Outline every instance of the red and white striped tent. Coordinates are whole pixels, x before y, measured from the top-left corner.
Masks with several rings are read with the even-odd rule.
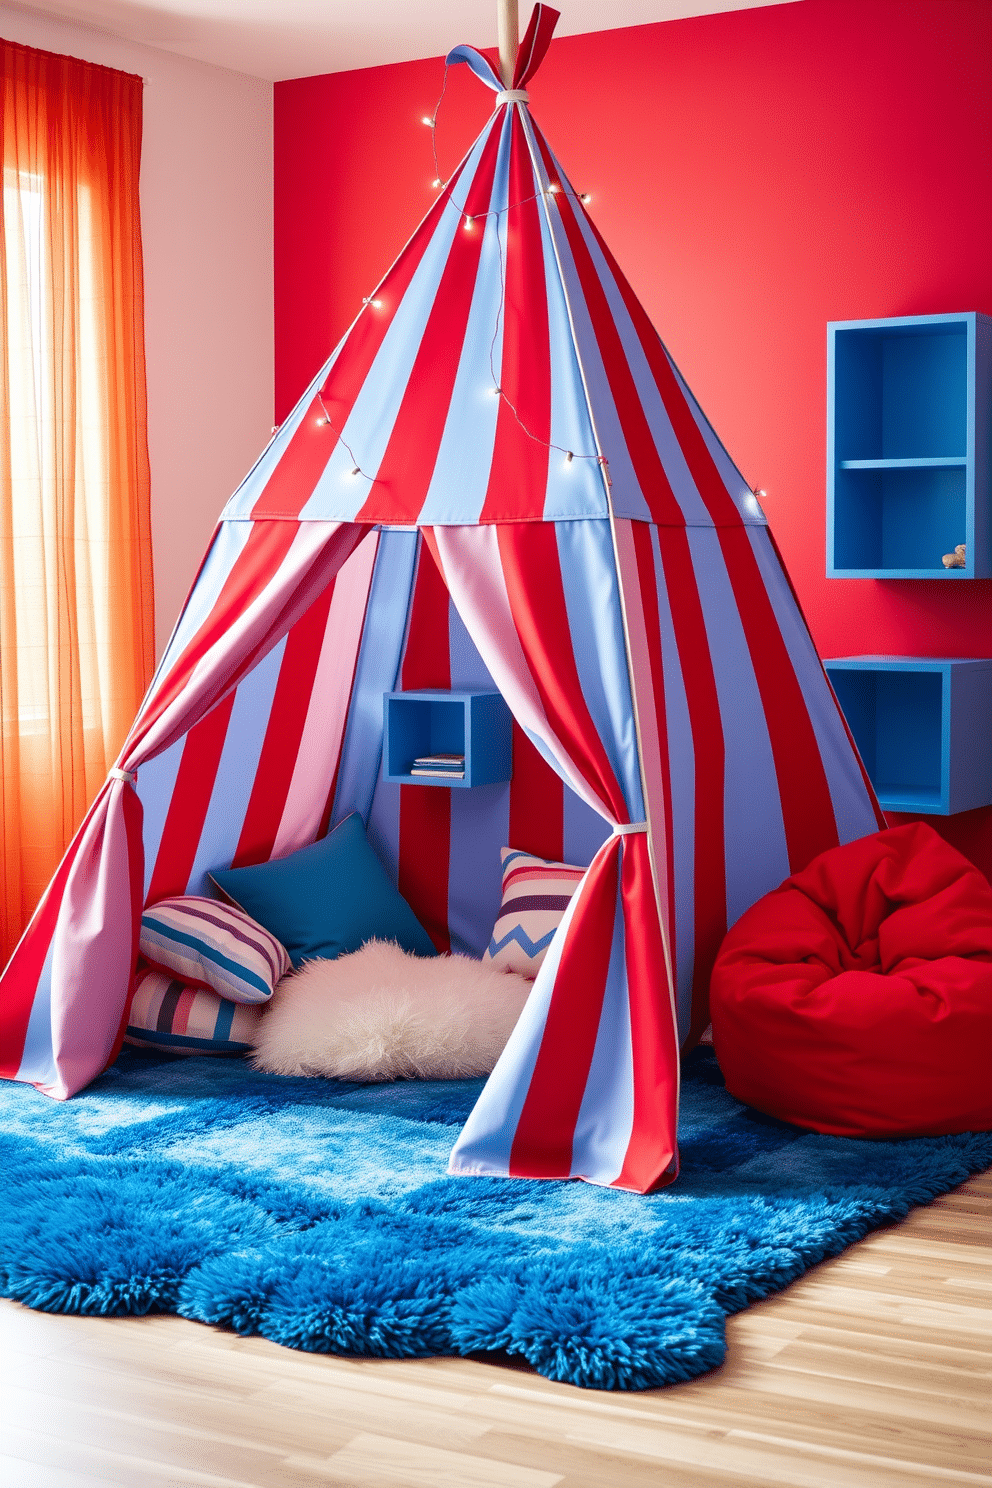
[[[375,848],[439,948],[483,953],[499,908],[501,846],[588,866],[512,1038],[451,1153],[452,1173],[585,1178],[643,1192],[676,1174],[679,1051],[707,1025],[707,976],[723,934],[749,904],[824,849],[874,831],[881,820],[756,499],[710,427],[529,113],[525,86],[546,52],[558,13],[537,6],[507,91],[484,55],[463,46],[450,53],[497,93],[489,122],[395,263],[225,509],[192,591],[114,773],[93,804],[0,982],[0,1072],[63,1099],[87,1084],[115,1055],[126,1019],[141,907],[168,895],[204,892],[207,870],[286,856],[357,809]],[[382,695],[391,689],[498,687],[514,715],[514,773],[509,785],[457,791],[390,784],[381,777]]]

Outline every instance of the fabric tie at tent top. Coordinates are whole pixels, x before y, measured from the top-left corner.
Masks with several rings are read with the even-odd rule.
[[[393,265],[228,504],[118,764],[85,819],[0,982],[0,1072],[63,1099],[83,1087],[115,1057],[126,1021],[142,906],[172,894],[205,892],[209,869],[284,857],[358,810],[371,842],[439,948],[483,953],[499,907],[499,852],[503,845],[589,866],[550,947],[523,1015],[451,1154],[453,1173],[585,1178],[642,1192],[675,1176],[679,1054],[708,1024],[708,972],[725,931],[752,902],[823,850],[883,824],[757,502],[708,423],[519,96],[546,53],[558,13],[536,7],[508,91],[482,53],[459,46],[447,61],[466,64],[498,97],[490,120]],[[514,773],[508,784],[461,791],[391,784],[381,771],[384,694],[396,690],[498,688],[514,716]]]

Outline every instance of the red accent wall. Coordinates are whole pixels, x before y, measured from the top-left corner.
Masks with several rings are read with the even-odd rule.
[[[992,656],[992,582],[860,581],[825,579],[826,321],[836,319],[992,309],[992,7],[987,0],[799,0],[795,3],[556,40],[531,89],[531,109],[577,188],[592,192],[591,212],[726,446],[750,483],[767,491],[766,509],[823,656],[870,652],[957,656]],[[419,121],[434,112],[443,79],[442,62],[431,60],[277,83],[275,87],[276,416],[282,419],[404,243],[432,199],[431,131]],[[493,96],[462,66],[451,70],[435,133],[441,176],[447,176],[487,119]],[[932,821],[992,875],[992,809]]]

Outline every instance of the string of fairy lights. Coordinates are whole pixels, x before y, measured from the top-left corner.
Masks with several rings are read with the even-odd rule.
[[[499,263],[499,298],[489,350],[489,365],[492,382],[491,393],[503,402],[524,434],[545,449],[562,454],[565,470],[576,460],[588,460],[601,465],[607,483],[611,483],[606,456],[574,451],[534,433],[523,420],[517,407],[501,385],[495,366],[496,349],[505,310],[506,284],[506,266],[500,219],[510,211],[563,192],[557,182],[551,182],[548,187],[499,208],[471,214],[460,207],[464,230],[471,232],[491,218],[495,221],[495,239]],[[378,478],[364,470],[353,449],[333,421],[320,388],[316,395],[322,411],[317,421],[336,436],[352,463],[349,473],[350,478],[362,478],[373,486]],[[421,122],[430,129],[435,175],[431,183],[434,190],[446,189],[451,182],[442,178],[437,153],[437,117],[445,96],[450,64],[446,63],[441,92],[432,114],[423,116]],[[362,299],[363,309],[380,310],[384,301],[377,292]],[[590,193],[564,192],[584,204],[590,201]]]
[[[495,239],[499,263],[499,298],[489,350],[489,367],[492,380],[491,393],[503,402],[524,434],[530,439],[544,448],[562,455],[564,468],[568,470],[576,460],[591,461],[600,466],[608,487],[612,485],[607,457],[600,454],[588,454],[574,451],[534,433],[523,420],[517,407],[501,385],[495,366],[496,349],[505,310],[506,288],[506,266],[500,219],[510,212],[530,203],[561,195],[570,196],[584,206],[592,199],[590,193],[565,190],[556,182],[550,182],[547,187],[497,209],[471,214],[460,207],[464,230],[472,233],[481,222],[483,229],[490,218],[495,220]],[[352,463],[349,476],[354,479],[361,477],[373,486],[378,478],[365,471],[343,432],[336,428],[324,401],[323,388],[319,388],[316,395],[323,414],[316,421],[330,430],[344,449]],[[441,91],[432,114],[423,116],[421,122],[430,129],[435,174],[431,184],[434,190],[448,189],[451,180],[442,179],[437,152],[437,118],[446,93],[449,65],[446,61]],[[384,302],[377,290],[373,295],[363,297],[363,310],[382,310]],[[767,494],[764,489],[757,488],[750,492],[751,498],[765,499]]]

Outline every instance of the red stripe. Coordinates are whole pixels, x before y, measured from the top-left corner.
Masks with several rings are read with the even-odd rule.
[[[94,811],[104,798],[101,791],[77,832],[0,979],[0,1077],[14,1080],[20,1067],[33,1004],[56,926],[66,884],[81,843],[84,831]]]
[[[253,524],[245,547],[236,559],[207,617],[166,676],[127,744],[127,756],[130,760],[141,740],[188,684],[194,670],[210,649],[223,639],[233,625],[265,590],[287,555],[299,529],[295,521]]]
[[[617,908],[618,852],[610,850],[596,863],[579,894],[579,901],[567,935],[555,981],[542,1040],[511,1148],[509,1171],[512,1177],[567,1178],[571,1171],[574,1134],[594,1052],[607,980]]]
[[[497,528],[499,550],[512,616],[528,666],[552,728],[586,780],[619,822],[627,821],[627,810],[619,784],[586,705],[576,665],[564,593],[555,525],[550,523],[517,523]]]
[[[382,461],[357,521],[415,522],[424,504],[447,421],[478,274],[485,223],[481,220],[465,231],[460,225],[454,235],[427,322]],[[468,190],[464,210],[467,218],[489,213],[500,135],[494,122]]]
[[[515,719],[513,725],[513,762],[509,796],[509,846],[551,861],[561,861],[564,853],[564,783],[548,765]]]
[[[288,634],[246,814],[232,864],[238,867],[267,861],[271,855],[289,791],[311,700],[334,587],[333,580]]]
[[[512,84],[513,89],[522,88],[537,71],[547,52],[560,13],[547,5],[539,4],[534,8],[525,36],[518,49]]]
[[[446,788],[400,785],[398,886],[440,952],[451,950],[448,923],[451,792]],[[421,543],[410,609],[407,639],[402,663],[400,685],[403,690],[450,689],[449,595],[438,567],[425,544]]]
[[[191,729],[187,735],[152,875],[146,903],[153,904],[166,897],[185,894],[193,866],[216,777],[235,698],[233,691]]]
[[[808,709],[745,528],[720,528],[718,535],[747,642],[769,732],[781,802],[791,874],[802,870],[819,853],[839,843],[829,786]]]
[[[645,1193],[662,1180],[671,1181],[677,1174],[678,1063],[679,1053],[672,1017],[663,950],[646,836],[639,834],[623,839],[622,886],[625,925],[635,929],[624,937],[632,1049],[634,1102],[632,1130],[622,1170],[613,1186]]]
[[[657,721],[662,770],[665,818],[665,846],[667,858],[668,903],[667,907],[670,956],[674,976],[678,965],[678,951],[675,900],[674,839],[671,772],[669,767],[670,751],[668,738],[663,653],[655,560],[651,528],[645,523],[631,522],[630,527],[635,555],[650,670],[651,701]],[[654,847],[657,853],[658,844],[655,836]]]
[[[435,202],[374,295],[381,305],[367,308],[354,324],[321,390],[323,406],[316,397],[252,509],[252,517],[297,516],[311,495],[336,446],[351,411],[403,298],[430,243],[454,187],[465,168],[464,163]],[[326,414],[332,426],[317,424],[317,418]]]
[[[642,405],[613,314],[578,224],[571,201],[564,189],[558,189],[553,198],[566,234],[615,405],[625,444],[643,496],[655,521],[669,525],[684,525],[685,518],[674,495],[656,446],[648,419]],[[563,188],[555,162],[540,132],[535,128],[535,135],[551,183]]]
[[[685,529],[663,528],[658,530],[666,592],[671,596],[671,609],[676,642],[689,713],[694,763],[694,938],[691,1027],[695,1038],[709,1023],[709,980],[713,962],[727,929],[724,805],[725,775],[725,748],[720,707],[706,630]]]
[[[516,109],[512,111],[509,181],[509,208],[505,215],[505,282],[499,410],[487,490],[479,522],[542,518],[546,502],[551,429],[551,358],[544,256],[534,173],[523,125]]]

